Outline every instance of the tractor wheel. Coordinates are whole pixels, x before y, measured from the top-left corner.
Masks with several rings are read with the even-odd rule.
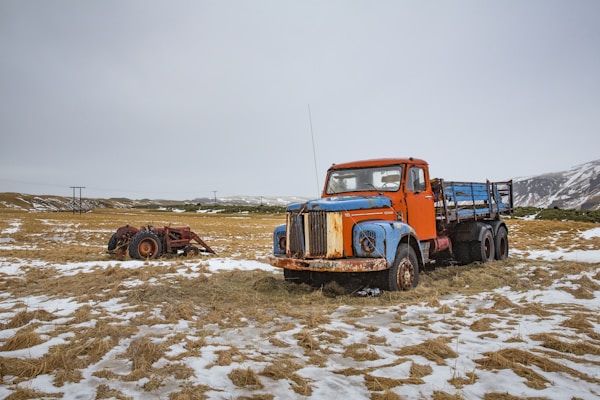
[[[399,245],[393,265],[388,271],[388,286],[390,291],[401,291],[408,290],[417,286],[419,278],[419,268],[417,256],[411,246],[405,243]]]
[[[494,242],[492,231],[488,227],[484,227],[485,232],[482,235],[480,241],[475,241],[471,242],[471,253],[473,261],[488,262],[493,261],[495,257]]]
[[[506,227],[503,226],[499,227],[494,240],[495,244],[495,260],[503,260],[508,258],[509,247],[508,240],[508,232]]]
[[[157,235],[150,231],[144,230],[138,232],[133,236],[129,245],[129,254],[131,258],[138,259],[153,259],[159,257],[162,253],[162,245]]]
[[[110,252],[114,251],[117,247],[117,238],[116,234],[113,234],[109,239],[107,247],[109,252]]]
[[[200,249],[195,246],[191,245],[187,245],[183,250],[183,252],[184,256],[195,257],[199,255],[200,253]]]

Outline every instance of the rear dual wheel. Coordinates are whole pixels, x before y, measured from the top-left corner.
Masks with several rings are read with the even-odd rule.
[[[495,247],[494,238],[491,229],[485,227],[481,229],[484,230],[479,241],[475,241],[471,242],[471,257],[472,261],[489,262],[494,260],[495,256]]]
[[[500,226],[497,231],[494,241],[495,247],[495,260],[504,260],[508,258],[509,247],[508,238],[508,232],[506,226]]]

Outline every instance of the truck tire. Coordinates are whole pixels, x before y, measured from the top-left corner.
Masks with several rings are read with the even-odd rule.
[[[417,286],[419,278],[419,266],[417,257],[414,250],[407,243],[401,243],[398,248],[392,267],[388,271],[388,287],[390,291],[401,291],[408,290]]]
[[[150,231],[144,230],[138,232],[133,236],[129,245],[129,254],[131,258],[144,260],[145,259],[153,259],[159,257],[162,253],[162,244],[157,235]]]
[[[495,260],[503,260],[508,258],[509,247],[508,240],[508,229],[504,226],[500,226],[497,231],[494,241],[495,247]]]
[[[485,262],[493,261],[495,257],[495,253],[494,238],[491,229],[487,226],[483,226],[485,227],[481,227],[482,231],[480,235],[480,240],[471,242],[471,255],[472,261],[476,261]]]

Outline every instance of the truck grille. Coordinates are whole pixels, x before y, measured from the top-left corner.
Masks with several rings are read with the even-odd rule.
[[[299,258],[308,257],[324,257],[327,253],[327,214],[323,211],[313,211],[307,213],[308,228],[308,235],[305,234],[305,214],[295,213],[290,213],[288,225],[289,233],[289,248],[290,256]],[[305,236],[308,236],[308,250],[305,241]]]
[[[290,256],[299,258],[303,257],[305,252],[304,233],[304,219],[302,214],[296,213],[290,213],[288,222],[289,238],[288,244]]]

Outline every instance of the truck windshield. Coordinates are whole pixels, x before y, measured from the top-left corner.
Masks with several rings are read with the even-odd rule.
[[[370,191],[395,191],[399,190],[402,173],[402,167],[398,165],[397,166],[377,167],[350,169],[340,170],[334,171],[329,174],[326,189],[326,194],[335,194],[347,192]]]

